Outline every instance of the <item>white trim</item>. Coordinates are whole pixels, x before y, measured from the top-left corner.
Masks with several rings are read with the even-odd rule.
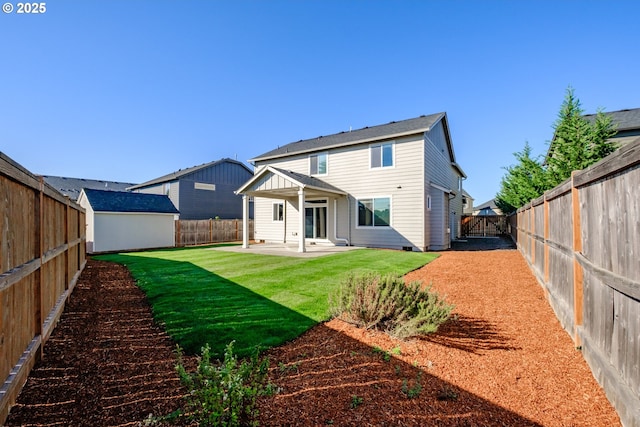
[[[392,213],[393,209],[393,200],[392,196],[388,195],[379,195],[377,196],[369,196],[355,197],[355,228],[358,229],[368,230],[383,229],[387,229],[393,227],[393,217]],[[358,202],[365,199],[369,199],[374,200],[374,206],[375,204],[375,199],[389,199],[389,225],[386,226],[380,225],[363,226],[359,225],[359,215]]]
[[[272,223],[281,223],[285,221],[285,216],[284,208],[285,202],[282,200],[278,201],[273,201],[272,204]],[[282,205],[282,219],[275,219],[275,209],[274,211],[276,205]]]
[[[430,186],[439,190],[445,193],[455,193],[454,191],[433,183],[430,183]]]
[[[327,151],[322,151],[324,152],[310,153],[308,156],[308,164],[309,176],[324,176],[328,175],[329,171],[329,152]],[[312,173],[311,168],[311,156],[316,156],[317,157],[321,155],[325,155],[326,157],[325,173]]]
[[[396,166],[396,150],[395,148],[396,144],[396,140],[390,140],[388,141],[383,141],[371,143],[368,147],[369,161],[368,167],[370,171],[377,170],[381,170],[394,169]],[[382,146],[390,144],[392,149],[392,166],[382,166],[383,160],[383,153]],[[380,158],[381,166],[374,167],[371,165],[372,161],[372,148],[376,146],[380,146],[381,148]]]

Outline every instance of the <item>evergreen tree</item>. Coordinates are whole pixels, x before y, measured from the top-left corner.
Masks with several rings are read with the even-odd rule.
[[[555,126],[554,138],[551,144],[547,160],[547,170],[549,177],[548,181],[551,189],[571,176],[572,171],[583,169],[611,153],[616,149],[615,145],[607,140],[616,133],[610,117],[598,112],[594,122],[590,123],[584,116],[579,100],[575,97],[573,88],[569,87],[559,113]]]
[[[504,168],[507,172],[501,181],[500,190],[496,197],[496,205],[506,214],[511,213],[531,200],[536,198],[543,194],[548,187],[547,178],[545,171],[539,159],[531,157],[531,148],[527,141],[523,150],[514,154],[517,160],[517,164]]]

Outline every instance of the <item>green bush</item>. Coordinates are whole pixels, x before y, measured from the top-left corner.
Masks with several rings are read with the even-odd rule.
[[[439,326],[448,319],[453,308],[428,287],[423,290],[420,282],[405,283],[402,277],[395,275],[388,275],[382,276],[369,273],[358,276],[350,275],[342,282],[337,291],[329,295],[329,303],[332,315],[348,322],[367,329],[374,328],[382,330],[397,338],[403,338],[435,332]]]
[[[233,341],[226,346],[223,362],[212,363],[209,345],[203,347],[196,372],[192,373],[187,372],[183,362],[183,351],[178,347],[178,361],[176,368],[182,384],[186,386],[189,392],[186,398],[186,417],[202,426],[257,426],[257,417],[256,400],[258,396],[270,394],[271,386],[268,382],[267,376],[269,365],[268,359],[259,360],[259,352],[257,348],[250,359],[239,363],[233,352]]]

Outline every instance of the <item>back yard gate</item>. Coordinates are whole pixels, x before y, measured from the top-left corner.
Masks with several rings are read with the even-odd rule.
[[[570,179],[519,209],[510,219],[512,236],[542,286],[549,301],[562,325],[571,335],[626,427],[640,427],[640,137],[596,164],[582,171],[575,171]]]
[[[462,216],[461,221],[461,233],[463,237],[496,237],[510,234],[509,233],[509,223],[505,215],[477,215],[473,216]]]
[[[33,366],[42,355],[43,348],[62,312],[66,301],[73,289],[86,263],[85,213],[83,209],[44,183],[44,179],[35,176],[0,152],[0,219],[1,235],[0,258],[0,380],[0,425],[4,424],[11,406],[15,401]]]

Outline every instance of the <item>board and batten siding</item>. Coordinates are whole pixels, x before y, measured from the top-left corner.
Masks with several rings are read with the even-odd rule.
[[[408,246],[423,250],[425,246],[424,227],[424,189],[422,153],[422,134],[394,139],[394,167],[370,169],[370,143],[328,150],[328,174],[316,176],[322,180],[349,194],[349,197],[329,197],[327,216],[328,224],[327,233],[330,240],[334,241],[336,232],[339,238],[347,238],[352,245],[376,247],[391,247],[400,248]],[[391,226],[378,228],[357,227],[357,199],[388,196],[391,200]],[[268,164],[274,167],[309,175],[309,153],[257,164],[256,168]],[[256,197],[256,239],[263,239],[261,233],[266,232],[272,219],[271,200],[265,208],[261,199]],[[297,199],[287,209],[287,223],[288,237],[297,230],[297,214],[292,215],[292,208],[297,211]],[[335,204],[337,200],[338,222],[334,228]]]
[[[180,219],[206,219],[218,217],[222,219],[235,219],[242,218],[242,196],[233,193],[254,175],[242,165],[233,161],[220,161],[208,167],[198,169],[180,178],[179,194],[175,199],[170,196],[175,205],[180,210]],[[203,188],[207,184],[215,185],[215,190]],[[206,184],[201,188],[197,188],[196,184]],[[250,217],[254,216],[250,211]]]

